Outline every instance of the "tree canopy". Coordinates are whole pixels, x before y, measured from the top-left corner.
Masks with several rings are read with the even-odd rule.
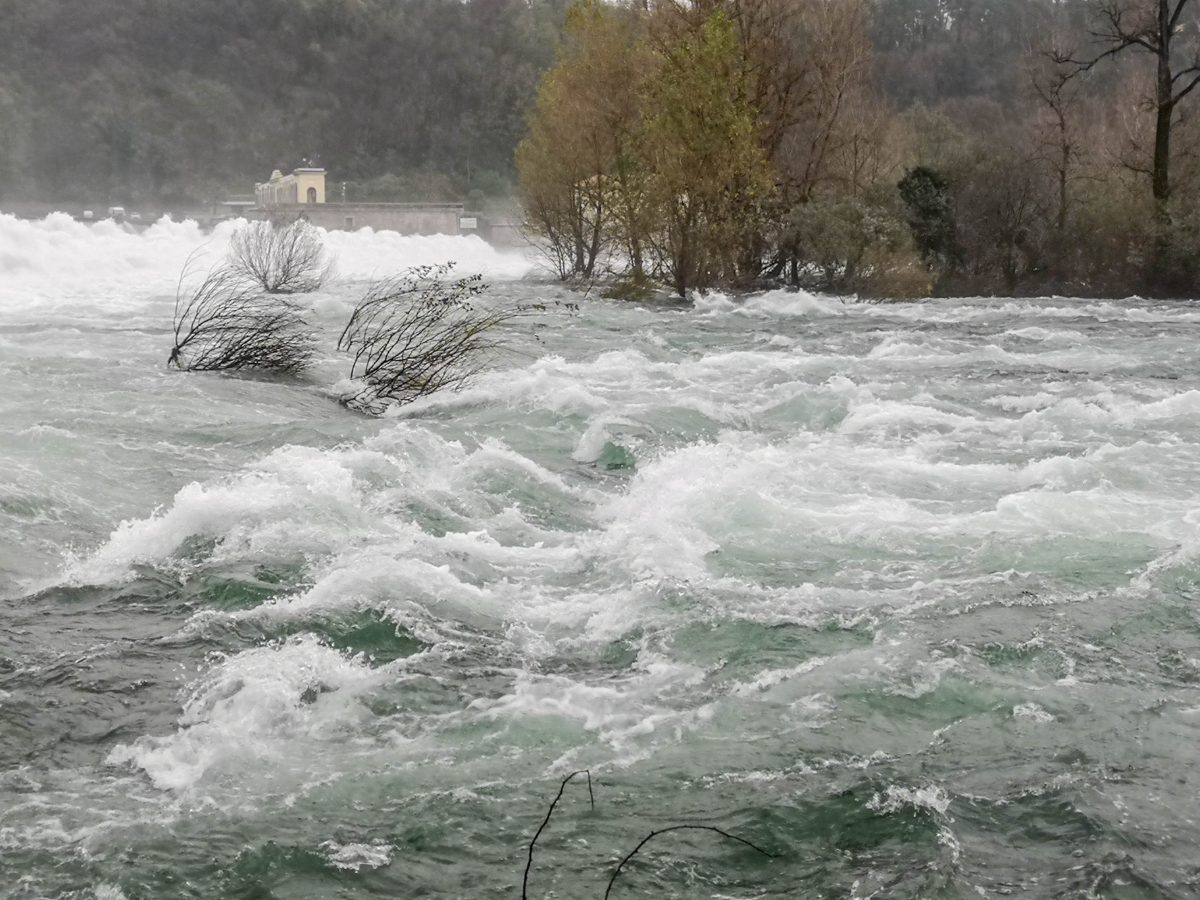
[[[788,283],[890,298],[929,291],[1199,294],[1200,120],[1192,106],[1200,94],[1200,13],[1192,0],[659,0],[646,3],[588,5],[588,27],[569,26],[568,39],[545,77],[521,152],[521,173],[530,227],[557,258],[560,275],[593,277],[598,270],[661,282],[682,295],[692,288]],[[611,97],[622,97],[618,119],[581,115]],[[582,137],[604,136],[581,150]]]

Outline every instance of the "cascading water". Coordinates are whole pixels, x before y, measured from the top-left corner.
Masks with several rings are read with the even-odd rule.
[[[328,390],[344,373],[331,345],[308,382],[182,374],[165,369],[174,286],[183,267],[215,263],[230,233],[162,222],[141,234],[57,217],[34,223],[0,219],[0,893],[26,898],[343,897],[518,897],[531,838],[565,774],[590,769],[596,809],[579,779],[569,785],[535,851],[528,896],[601,898],[615,863],[653,829],[684,823],[713,825],[763,846],[773,858],[705,831],[674,832],[647,845],[614,883],[612,897],[1184,897],[1199,891],[1200,662],[1200,313],[1184,303],[977,299],[874,306],[785,292],[657,308],[587,298],[576,316],[552,311],[579,296],[528,274],[530,263],[469,238],[404,238],[384,233],[328,234],[342,280],[309,299],[325,331],[333,333],[368,278],[448,259],[485,274],[499,296],[552,309],[510,335],[511,354],[464,392],[422,399],[389,420],[366,420],[335,405]]]

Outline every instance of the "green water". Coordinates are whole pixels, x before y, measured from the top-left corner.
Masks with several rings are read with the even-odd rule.
[[[163,367],[167,292],[118,280],[102,298],[29,286],[0,324],[4,474],[0,498],[0,896],[26,898],[519,897],[529,842],[567,773],[591,770],[595,809],[581,780],[570,783],[535,851],[529,897],[601,898],[616,863],[652,830],[679,824],[716,825],[772,854],[699,830],[662,835],[624,867],[611,897],[1189,897],[1199,893],[1200,683],[1200,314],[1179,303],[967,300],[876,307],[782,293],[661,308],[589,299],[578,314],[510,334],[511,354],[464,393],[425,400],[391,421],[357,418],[327,397],[338,371],[332,355],[303,383],[167,374]],[[549,282],[493,279],[498,296],[546,302],[579,298]],[[344,286],[312,300],[320,320],[336,323],[352,291]]]

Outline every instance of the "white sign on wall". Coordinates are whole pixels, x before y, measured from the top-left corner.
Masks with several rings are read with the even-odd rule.
[[[477,229],[477,217],[460,217],[460,229]]]

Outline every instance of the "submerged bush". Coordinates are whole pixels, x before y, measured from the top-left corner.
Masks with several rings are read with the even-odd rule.
[[[224,266],[210,272],[196,288],[177,291],[173,323],[174,342],[168,364],[187,371],[252,370],[294,375],[307,367],[313,357],[315,333],[306,321],[300,308],[290,301],[263,293],[257,285],[250,285],[238,274]]]
[[[231,272],[273,294],[305,293],[318,290],[333,274],[334,262],[327,257],[318,230],[308,221],[302,219],[286,224],[279,224],[268,221],[252,222],[235,232],[231,239],[226,263]]]
[[[520,306],[484,307],[476,301],[484,287],[478,274],[446,281],[454,263],[433,267],[417,267],[395,277],[374,284],[356,306],[338,341],[338,349],[353,355],[350,378],[361,386],[343,401],[350,407],[376,416],[394,404],[404,404],[441,389],[457,389],[486,366],[501,345],[494,329],[524,312]]]

